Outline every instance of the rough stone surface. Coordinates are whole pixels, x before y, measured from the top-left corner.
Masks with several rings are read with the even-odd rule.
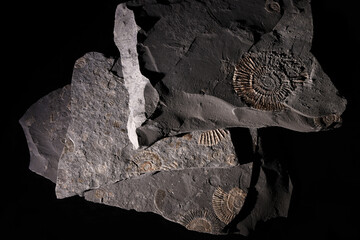
[[[244,1],[240,0],[180,1],[135,0],[118,6],[115,14],[114,41],[120,53],[120,59],[108,58],[99,53],[91,52],[76,61],[71,85],[53,92],[41,99],[28,110],[20,121],[28,142],[30,153],[30,169],[56,183],[56,196],[62,198],[79,195],[90,201],[137,211],[156,213],[191,230],[215,234],[235,233],[246,235],[253,230],[259,222],[265,222],[273,218],[287,216],[292,190],[292,186],[286,170],[275,155],[263,151],[259,128],[276,126],[302,132],[312,132],[338,127],[347,101],[341,97],[310,51],[313,34],[312,18],[309,0],[262,0]],[[251,156],[239,150],[241,134],[235,130],[240,127],[249,128],[252,142],[249,146]]]
[[[165,172],[122,181],[95,190],[87,191],[84,196],[87,200],[125,209],[132,209],[143,212],[154,212],[171,221],[181,224],[190,230],[218,234],[228,233],[234,231],[245,236],[255,228],[256,223],[278,217],[286,217],[289,207],[292,190],[292,186],[287,174],[278,167],[264,165],[254,169],[253,164],[249,164],[228,168],[214,168],[206,169],[202,168]],[[235,195],[235,200],[228,196],[230,191],[238,188],[245,192],[245,202],[241,202],[239,208],[232,213],[228,206],[234,201],[239,201]],[[195,226],[188,223],[197,218],[203,219],[212,227],[206,228],[202,222]],[[254,174],[258,176],[253,187],[251,180]],[[222,202],[219,208],[215,203],[219,198]],[[230,230],[226,227],[229,223],[235,228]],[[226,196],[214,197],[219,192]],[[229,222],[224,220],[223,215],[228,216]],[[222,215],[216,213],[220,211]]]
[[[139,146],[136,132],[136,128],[140,127],[142,123],[146,120],[146,116],[151,114],[147,111],[152,111],[154,103],[151,101],[158,101],[157,93],[155,90],[150,92],[149,88],[153,88],[148,79],[141,74],[138,58],[137,47],[137,35],[138,27],[135,22],[134,14],[124,4],[120,4],[117,8],[114,29],[114,41],[120,52],[121,69],[127,91],[129,92],[129,110],[130,112],[128,118],[127,126],[129,138],[134,148],[138,148]],[[146,88],[146,93],[150,93],[151,99],[149,104],[149,98],[146,99],[145,90]]]
[[[77,194],[82,195],[84,191],[102,186],[111,183],[143,174],[157,171],[192,168],[228,167],[237,165],[238,161],[229,131],[223,130],[206,132],[196,131],[182,136],[165,138],[157,142],[147,149],[133,149],[127,134],[126,124],[129,116],[128,105],[129,98],[124,82],[109,71],[114,61],[113,59],[107,59],[99,53],[89,53],[75,62],[71,94],[71,121],[65,139],[65,147],[60,157],[56,191],[58,197],[61,198]]]
[[[186,225],[188,222],[184,221],[187,215],[197,212],[200,214],[206,212],[209,218],[207,219],[212,227],[211,233],[219,234],[226,225],[216,217],[212,204],[212,197],[215,190],[220,186],[224,191],[228,191],[233,188],[238,187],[246,192],[250,184],[251,172],[252,163],[232,168],[191,169],[178,171],[162,172],[144,177],[122,181],[102,188],[86,192],[84,197],[88,200],[101,203],[126,209],[133,209],[144,212],[154,212],[159,214],[171,221]]]
[[[225,226],[230,222],[223,222],[221,215],[215,213],[214,202],[214,195],[219,192],[219,186],[224,196],[228,196],[232,189],[241,188],[245,194],[245,201],[230,215],[229,219],[235,221],[234,226],[239,233],[245,235],[255,227],[256,222],[263,221],[276,217],[286,216],[291,194],[291,186],[287,174],[277,167],[255,165],[255,170],[252,163],[239,166],[228,135],[217,144],[209,146],[199,144],[201,138],[206,132],[199,131],[178,137],[169,137],[159,141],[148,150],[129,150],[130,158],[134,160],[128,164],[129,178],[115,183],[110,183],[93,190],[86,191],[84,195],[87,200],[113,206],[145,212],[153,212],[159,214],[168,220],[176,222],[191,230],[216,234],[223,234],[228,231]],[[56,105],[59,112],[69,111],[70,96],[70,87],[68,86],[63,89],[55,91],[41,100],[41,109],[53,109]],[[168,156],[173,158],[169,161],[161,162],[158,170],[145,168],[141,167],[138,161],[140,157],[153,156],[154,150],[163,159]],[[71,119],[67,118],[55,124],[46,121],[48,131],[53,132],[52,128],[57,129]],[[37,135],[46,146],[52,140],[45,135]],[[50,159],[52,165],[57,166],[60,151]],[[26,115],[35,115],[31,110],[39,108],[31,107]],[[65,139],[64,128],[61,134],[56,135],[61,139]],[[42,111],[43,116],[49,116],[51,111],[47,112]],[[239,212],[240,222],[235,218]],[[228,200],[222,196],[216,199]],[[212,227],[207,228],[203,221]],[[88,55],[83,58],[90,60]],[[37,173],[46,176],[41,171]],[[253,176],[258,176],[254,182]],[[65,101],[63,96],[68,96]],[[56,168],[54,172],[56,179]],[[224,155],[230,152],[229,156]],[[196,154],[201,154],[197,158]],[[222,159],[223,163],[217,159]],[[225,210],[225,214],[230,212]]]
[[[102,54],[94,53],[89,53],[77,60],[74,67],[71,91],[71,121],[68,128],[65,139],[65,145],[59,161],[57,178],[56,193],[59,198],[67,197],[77,194],[82,195],[82,192],[90,188],[96,188],[104,184],[117,181],[121,175],[121,171],[125,168],[125,162],[120,160],[122,153],[126,147],[130,145],[127,135],[127,124],[129,112],[128,105],[128,93],[123,86],[123,80],[110,72],[110,70],[114,63],[114,60],[105,58]]]
[[[39,100],[31,106],[19,121],[25,134],[28,145],[30,156],[30,163],[29,168],[34,172],[49,179],[54,182],[56,182],[57,171],[58,167],[58,160],[64,146],[65,135],[70,121],[70,85],[54,91]]]
[[[158,107],[158,113],[137,130],[142,144],[148,145],[165,136],[192,131],[196,129],[211,129],[233,127],[247,127],[258,128],[276,126],[302,132],[309,132],[322,130],[314,125],[314,118],[325,117],[334,114],[340,116],[345,109],[346,100],[340,97],[329,78],[322,70],[314,56],[310,53],[313,27],[310,4],[308,0],[298,1],[287,0],[282,2],[257,0],[250,3],[242,1],[213,0],[215,1],[178,1],[171,4],[157,4],[152,1],[136,1],[138,4],[129,4],[129,7],[134,9],[137,21],[144,31],[141,47],[145,50],[142,57],[144,73],[156,71],[157,75],[147,74],[159,93],[161,101]],[[245,55],[250,53],[275,68],[264,70],[262,65],[255,65],[255,70],[261,81],[249,87],[252,92],[261,87],[268,95],[280,87],[281,83],[301,78],[302,83],[290,90],[286,96],[282,97],[283,107],[275,112],[271,109],[260,109],[253,106],[235,91],[232,83],[237,65],[245,64],[240,61]],[[254,94],[252,101],[256,102],[262,99],[258,94]],[[277,66],[276,59],[285,59]],[[301,72],[293,71],[300,66]]]

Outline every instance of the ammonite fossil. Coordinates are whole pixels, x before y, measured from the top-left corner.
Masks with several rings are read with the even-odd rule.
[[[205,210],[192,210],[194,211],[190,211],[187,215],[183,216],[181,220],[181,224],[185,226],[188,230],[191,230],[201,232],[211,233],[216,232],[219,230],[219,226],[213,225],[216,221],[216,217],[212,214]]]
[[[199,144],[207,146],[212,146],[217,144],[225,138],[229,132],[223,129],[214,129],[216,130],[212,130],[201,133],[201,134],[198,141]]]
[[[265,7],[266,11],[267,11],[271,13],[271,12],[275,12],[280,13],[281,9],[281,8],[278,2],[277,2],[273,0],[266,0]]]
[[[162,163],[160,156],[156,153],[149,151],[142,151],[133,156],[132,159],[132,165],[136,165],[129,168],[129,171],[134,171],[134,170],[139,173],[143,173],[156,171],[160,170]]]
[[[279,111],[285,108],[283,102],[295,89],[298,85],[303,83],[307,78],[307,73],[305,68],[299,60],[283,53],[269,52],[256,53],[246,54],[235,67],[233,78],[233,86],[236,93],[250,106],[257,109],[271,111]]]
[[[244,191],[237,187],[233,188],[228,192],[225,192],[222,188],[218,187],[214,192],[212,197],[212,201],[213,209],[215,213],[219,220],[226,224],[229,224],[235,217],[238,214],[244,203],[247,195]]]

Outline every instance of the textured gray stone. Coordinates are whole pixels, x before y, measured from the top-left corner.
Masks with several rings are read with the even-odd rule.
[[[138,1],[128,7],[137,9],[138,21],[147,30],[140,45],[144,50],[144,69],[161,73],[163,77],[157,80],[155,86],[159,93],[161,101],[158,106],[158,113],[137,130],[142,145],[150,145],[162,137],[201,129],[206,130],[218,128],[239,127],[259,128],[273,126],[282,127],[301,132],[310,132],[322,130],[318,125],[314,124],[314,119],[335,115],[340,117],[345,108],[346,100],[341,97],[327,75],[322,70],[314,56],[310,53],[313,31],[311,8],[308,0],[296,1],[287,0],[282,2],[257,0],[249,2],[239,1],[213,0],[215,1],[177,1],[170,5],[164,4],[157,4],[153,1]],[[234,71],[247,63],[243,59],[249,56],[255,63],[255,71],[248,67],[244,69],[249,79],[255,76],[256,81],[243,92],[252,91],[252,102],[264,100],[266,104],[272,101],[260,94],[271,95],[273,90],[283,107],[280,109],[262,108],[250,103],[238,92],[234,91]],[[286,94],[276,91],[288,82],[293,85]],[[151,20],[155,23],[151,26],[145,24]]]
[[[122,153],[126,147],[130,145],[127,135],[127,122],[129,113],[128,104],[128,94],[126,90],[123,86],[123,80],[111,73],[110,69],[114,65],[114,60],[105,58],[102,54],[94,53],[89,53],[77,60],[74,67],[71,89],[71,121],[68,128],[65,139],[65,146],[61,155],[59,162],[56,186],[56,193],[59,198],[67,197],[76,194],[82,195],[82,192],[90,188],[95,188],[101,185],[117,181],[121,175],[121,171],[125,166],[125,162],[120,160]]]
[[[206,132],[196,131],[182,136],[165,138],[144,149],[133,149],[127,131],[127,126],[129,115],[128,105],[129,99],[126,85],[122,80],[109,71],[114,63],[114,59],[108,59],[98,53],[89,53],[76,61],[73,75],[71,93],[71,121],[65,139],[65,147],[60,157],[56,189],[57,197],[62,198],[77,194],[82,195],[84,191],[96,188],[122,180],[155,171],[205,167],[226,167],[238,165],[238,161],[229,131],[223,130],[218,130],[214,132]]]
[[[70,121],[70,85],[68,85],[63,88],[54,91],[39,100],[30,107],[19,121],[25,134],[28,145],[30,156],[30,162],[29,169],[38,174],[56,183],[57,170],[58,168],[58,160],[64,146],[65,135]]]
[[[125,209],[132,209],[143,212],[154,212],[161,215],[168,220],[182,224],[193,230],[203,230],[210,233],[219,234],[226,225],[218,219],[213,209],[212,200],[213,195],[216,189],[220,186],[226,192],[238,187],[246,193],[250,183],[251,171],[252,163],[249,164],[230,168],[190,169],[178,171],[163,172],[136,179],[125,180],[99,189],[89,191],[85,193],[85,199]],[[193,229],[187,224],[196,217],[202,218],[209,222],[212,227],[207,229],[203,228]]]
[[[302,132],[318,131],[339,126],[346,103],[310,52],[313,32],[310,4],[308,0],[274,0],[232,1],[224,0],[170,1],[138,0],[119,5],[115,12],[114,41],[120,53],[120,58],[116,60],[94,52],[87,54],[75,62],[71,86],[55,91],[41,99],[28,110],[20,121],[27,139],[31,155],[30,169],[56,183],[56,196],[62,198],[79,195],[88,200],[122,208],[156,213],[191,230],[216,234],[236,232],[246,236],[259,222],[287,216],[292,188],[287,172],[278,160],[271,159],[262,151],[257,128],[276,126]],[[249,127],[255,156],[249,156],[234,148],[234,139],[246,136],[231,135],[228,128]]]
[[[232,198],[222,199],[227,203],[218,209],[214,195],[223,192],[228,193],[235,188],[241,188],[245,193],[245,202],[240,204],[240,208],[236,210],[229,220],[234,221],[234,216],[242,216],[239,220],[235,220],[235,232],[242,235],[246,235],[255,228],[256,224],[261,221],[267,221],[273,218],[287,216],[292,190],[292,186],[288,175],[278,167],[262,165],[260,169],[253,170],[253,163],[227,168],[212,168],[206,169],[202,168],[163,172],[138,178],[121,181],[95,190],[87,191],[84,195],[87,200],[125,209],[132,209],[143,212],[154,212],[171,221],[181,224],[190,230],[215,234],[222,234],[227,233],[226,226],[230,223],[223,220],[229,214],[228,205],[232,203]],[[258,176],[255,187],[251,186],[251,180],[254,173]],[[219,215],[215,209],[224,213]],[[203,220],[196,222],[197,217]],[[212,227],[206,227],[208,223]]]
[[[246,235],[249,231],[253,230],[258,221],[265,221],[275,217],[286,216],[291,194],[291,186],[287,174],[277,167],[262,166],[261,169],[253,169],[253,164],[249,163],[239,166],[230,139],[228,135],[217,144],[212,146],[207,146],[199,144],[203,132],[199,131],[177,137],[170,137],[160,140],[151,147],[147,149],[130,150],[128,164],[126,168],[129,178],[115,183],[110,183],[93,190],[86,191],[84,195],[87,200],[127,209],[133,209],[139,211],[156,213],[171,221],[179,223],[192,230],[217,234],[222,234],[226,224],[219,219],[214,210],[213,197],[219,186],[225,193],[236,187],[242,189],[246,194],[250,188],[252,192],[245,198],[244,209],[240,208],[240,215],[244,215],[239,223],[235,225],[240,234]],[[26,121],[27,116],[37,116],[37,122],[41,122],[46,125],[47,132],[52,132],[60,126],[67,126],[66,121],[70,121],[69,115],[64,114],[60,116],[69,116],[60,122],[50,122],[50,114],[55,107],[58,112],[70,111],[70,87],[68,86],[63,89],[55,91],[42,99],[27,111],[22,121]],[[157,155],[161,160],[160,165],[153,164],[159,169],[141,168],[141,157],[153,157]],[[81,63],[99,60],[99,56],[93,59],[94,53],[85,56],[76,62],[76,66]],[[42,139],[42,143],[46,146],[53,141],[47,135],[45,131],[35,136]],[[57,151],[52,157],[45,160],[51,160],[51,165],[56,166],[61,153]],[[210,229],[203,226],[203,222],[195,222],[199,218],[212,225]],[[65,129],[62,129],[61,134],[55,135],[60,139],[65,139]],[[254,188],[251,184],[254,175],[259,175]],[[32,109],[42,109],[41,114],[36,114]],[[56,168],[53,168],[54,175],[52,180],[56,179]],[[47,176],[42,172],[38,172],[41,176]],[[44,119],[38,119],[41,115]],[[44,164],[39,161],[38,165]],[[78,162],[80,166],[84,163]]]

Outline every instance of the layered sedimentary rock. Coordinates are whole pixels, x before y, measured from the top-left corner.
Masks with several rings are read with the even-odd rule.
[[[56,196],[62,198],[79,195],[88,200],[126,209],[156,213],[191,230],[215,234],[235,232],[245,235],[255,228],[256,224],[277,217],[286,217],[290,201],[292,186],[286,170],[279,161],[262,152],[258,128],[276,126],[302,132],[314,132],[339,126],[347,101],[341,97],[310,51],[313,31],[310,1],[273,0],[235,1],[220,0],[202,1],[163,1],[141,0],[119,5],[115,12],[114,41],[120,53],[119,59],[109,58],[100,53],[91,52],[78,59],[74,66],[71,85],[52,92],[30,107],[20,121],[27,139],[31,157],[30,169],[56,183]],[[239,128],[250,128],[251,138],[233,130]],[[250,154],[240,146],[245,138],[253,142],[248,145]]]

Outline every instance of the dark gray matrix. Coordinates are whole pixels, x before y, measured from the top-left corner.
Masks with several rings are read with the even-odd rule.
[[[30,169],[56,183],[56,196],[62,198],[79,195],[88,200],[126,209],[156,213],[191,230],[222,235],[226,230],[246,235],[253,230],[258,222],[287,215],[292,189],[292,185],[284,167],[263,152],[257,129],[275,126],[302,132],[315,132],[340,126],[341,119],[346,103],[310,51],[313,33],[312,17],[309,0],[251,0],[170,1],[140,0],[118,5],[115,14],[114,41],[120,53],[119,59],[107,58],[102,53],[89,52],[75,62],[71,85],[50,93],[31,106],[20,120],[30,149]],[[251,155],[245,153],[235,140],[247,137],[236,133],[236,128],[249,128]]]

